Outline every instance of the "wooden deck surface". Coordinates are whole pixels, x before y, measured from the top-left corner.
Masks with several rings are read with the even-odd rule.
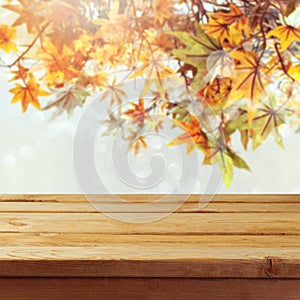
[[[236,287],[251,286],[251,280],[258,280],[257,287],[271,288],[268,284],[274,285],[273,290],[290,286],[289,291],[285,291],[285,299],[300,299],[300,195],[218,195],[203,209],[199,209],[199,195],[191,196],[177,211],[158,221],[149,223],[125,223],[114,220],[98,212],[82,195],[1,195],[0,200],[0,278],[0,287],[9,285],[16,276],[29,287],[34,276],[48,281],[52,278],[75,278],[87,280],[105,280],[105,287],[113,288],[108,279],[125,280],[127,287],[134,278],[153,280],[163,280],[167,287],[178,286],[178,280],[208,280],[206,287],[189,281],[180,286],[191,292],[191,286],[205,289],[215,280],[219,280],[218,286],[233,278],[242,282],[231,281]],[[158,200],[160,195],[124,195],[123,198],[130,202],[142,203]],[[168,211],[170,205],[167,201],[156,206],[158,212]],[[120,204],[110,206],[110,216],[120,213]],[[108,202],[108,196],[98,196],[97,201]],[[180,201],[181,197],[177,195],[172,201]],[[127,213],[132,213],[129,204]],[[252,299],[251,296],[237,299]],[[254,292],[253,297],[260,300]],[[85,297],[77,299],[93,299]],[[148,299],[162,299],[153,297]],[[94,281],[88,282],[95,285]],[[277,286],[273,280],[277,280]]]

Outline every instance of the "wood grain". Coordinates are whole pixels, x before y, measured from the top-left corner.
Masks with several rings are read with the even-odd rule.
[[[235,202],[223,203],[213,202],[204,208],[200,208],[198,202],[186,202],[175,211],[178,213],[224,213],[272,213],[278,212],[283,213],[300,213],[300,203],[243,203],[233,203]],[[93,213],[98,211],[93,205],[87,202],[78,203],[74,202],[22,202],[22,206],[18,201],[14,202],[0,202],[0,212],[6,212],[13,213],[20,212],[29,213],[52,212],[57,214],[60,213]],[[119,202],[120,203],[102,204],[101,207],[107,212],[133,212],[131,204]],[[155,211],[160,212],[168,212],[170,208],[170,204],[166,203],[160,203],[155,205]]]
[[[117,299],[128,300],[159,300],[163,299],[170,300],[189,300],[193,299],[218,300],[284,300],[296,300],[300,299],[300,284],[299,280],[272,280],[226,279],[207,279],[167,278],[162,279],[152,278],[95,278],[93,279],[81,278],[76,279],[72,278],[17,278],[12,279],[0,279],[1,299],[10,300],[30,300],[34,299],[53,300],[77,299],[82,300],[113,300]]]
[[[81,195],[1,195],[0,200],[0,277],[60,277],[119,278],[123,277],[172,278],[257,278],[300,279],[300,195],[218,195],[203,209],[199,208],[200,195],[192,195],[181,205],[184,195],[177,195],[155,204],[151,213],[142,209],[134,213],[130,204],[122,203],[120,199],[114,204],[110,195],[93,195],[93,201],[102,205],[106,203],[107,216],[99,212]],[[161,195],[120,195],[124,201],[142,204],[153,203],[161,198]],[[178,203],[178,209],[161,220],[147,223],[149,216],[156,212],[158,216],[172,208],[174,203]],[[139,218],[140,223],[126,223],[115,220],[120,216],[120,211]]]
[[[125,223],[111,219],[121,217],[116,213],[110,213],[108,217],[100,213],[62,213],[58,214],[45,212],[46,213],[0,213],[0,232],[55,232],[64,233],[68,232],[75,233],[128,234],[178,235],[227,234],[253,234],[259,235],[263,234],[282,235],[286,234],[295,235],[299,235],[300,221],[300,213],[294,213],[285,214],[277,213],[261,214],[245,213],[228,213],[224,214],[214,213],[207,214],[181,213],[174,213],[163,219],[156,222],[144,223],[148,221],[148,213],[139,213],[134,219],[139,219],[140,223]],[[154,214],[150,214],[151,219]],[[161,215],[157,213],[158,218]]]

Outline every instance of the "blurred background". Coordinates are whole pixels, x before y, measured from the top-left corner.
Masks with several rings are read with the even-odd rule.
[[[8,92],[14,85],[8,81],[12,77],[0,69],[1,82],[0,91],[0,193],[81,193],[74,169],[73,156],[73,150],[74,136],[79,122],[86,108],[76,108],[71,116],[64,114],[53,120],[51,119],[52,111],[38,111],[30,105],[26,115],[21,112],[20,102],[14,105],[9,104],[13,95]],[[166,147],[167,143],[179,133],[175,131],[170,131],[167,135],[168,140],[160,136],[150,135],[149,140],[149,150],[143,149],[136,158],[132,153],[127,154],[126,149],[120,149],[119,155],[123,160],[127,160],[132,172],[140,179],[146,178],[151,172],[151,158],[159,153],[164,162],[164,172],[155,185],[148,189],[135,187],[128,184],[125,178],[120,178],[115,169],[111,156],[112,137],[99,138],[95,140],[94,150],[94,158],[98,174],[107,188],[102,192],[121,193],[168,193],[174,190],[179,193],[202,193],[212,168],[200,164],[192,168],[199,168],[197,178],[186,178],[179,183],[182,166],[190,164],[188,155],[181,156],[176,147]],[[221,187],[215,192],[222,193],[300,193],[300,160],[299,156],[300,138],[283,126],[282,131],[284,138],[285,150],[281,148],[270,138],[260,147],[254,151],[250,149],[246,152],[241,148],[235,149],[245,160],[251,168],[252,172],[235,169],[233,182],[230,188]],[[7,11],[1,10],[1,19],[7,23],[12,22]],[[106,116],[105,104],[103,104],[103,112]],[[5,59],[3,51],[1,58]],[[47,103],[41,103],[42,107]]]
[[[31,107],[26,114],[22,113],[19,104],[10,105],[11,95],[8,90],[12,87],[8,81],[10,77],[2,71],[1,75],[0,132],[1,139],[0,154],[0,193],[80,193],[80,188],[77,182],[73,164],[73,148],[74,136],[79,121],[86,108],[77,108],[71,116],[64,114],[53,120],[51,119],[52,111],[39,111]],[[206,181],[210,175],[210,167],[204,166],[199,163],[199,175],[193,188],[189,186],[191,178],[186,178],[186,182],[178,183],[182,166],[189,157],[181,157],[175,147],[166,147],[168,140],[158,136],[152,135],[149,141],[149,150],[144,150],[136,158],[131,154],[127,154],[125,149],[120,150],[119,155],[128,162],[132,172],[140,177],[146,177],[151,173],[150,160],[158,151],[165,160],[163,177],[157,184],[150,189],[142,189],[128,185],[125,180],[119,177],[110,158],[110,147],[113,141],[112,137],[96,139],[94,157],[99,175],[105,184],[108,191],[112,193],[168,193],[176,188],[177,193],[201,192]],[[245,159],[251,168],[252,172],[235,169],[232,186],[228,189],[222,186],[217,192],[222,193],[300,193],[300,161],[299,157],[300,141],[299,136],[286,130],[284,140],[285,150],[282,149],[270,138],[260,147],[253,152],[250,150],[236,149],[241,156]],[[167,138],[175,138],[178,132],[170,132]]]

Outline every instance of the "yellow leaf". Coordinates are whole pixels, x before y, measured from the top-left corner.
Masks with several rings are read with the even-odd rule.
[[[288,74],[296,80],[299,81],[300,79],[300,64],[292,66],[291,66],[288,71]]]
[[[163,53],[157,52],[150,55],[146,54],[142,54],[139,58],[142,63],[142,65],[136,69],[134,73],[129,77],[132,78],[143,77],[150,78],[165,78],[174,73],[174,71],[165,65],[164,61],[168,61],[168,59]]]
[[[222,11],[217,12],[208,14],[210,18],[208,24],[201,25],[202,29],[204,29],[208,35],[213,36],[217,38],[222,42],[226,40],[236,45],[237,45],[242,41],[244,36],[249,36],[250,32],[249,20],[246,17],[241,9],[232,3],[230,3],[230,10],[226,12]]]
[[[26,85],[27,86],[24,86],[20,84],[16,84],[16,87],[9,90],[9,92],[14,94],[14,96],[11,102],[11,103],[15,103],[20,101],[22,105],[22,112],[26,112],[27,109],[29,104],[31,104],[38,109],[40,109],[40,104],[38,98],[38,96],[47,96],[50,94],[46,91],[42,90],[39,88],[39,84],[36,83],[35,78],[31,75],[30,79]]]
[[[172,13],[173,9],[173,0],[157,0],[155,1],[154,10],[154,21],[160,24],[163,24],[165,20],[169,19]]]
[[[16,28],[11,28],[7,25],[5,24],[1,24],[0,27],[0,49],[1,49],[8,53],[9,52],[12,50],[17,52],[18,50],[16,46],[12,41],[13,40],[14,40],[17,38],[16,33]]]
[[[273,36],[278,38],[280,41],[281,46],[282,50],[286,50],[294,41],[300,42],[300,27],[298,28],[293,27],[288,25],[283,25],[277,27],[268,33],[269,38],[270,37]]]

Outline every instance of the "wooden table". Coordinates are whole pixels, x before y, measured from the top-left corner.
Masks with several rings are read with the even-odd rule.
[[[138,299],[282,299],[300,299],[300,195],[218,195],[203,209],[199,209],[199,196],[191,196],[181,208],[167,217],[152,223],[129,224],[114,220],[98,212],[82,195],[1,195],[0,203],[0,299]],[[129,201],[139,202],[152,201],[161,196],[131,195],[123,198]],[[107,196],[98,196],[99,201],[106,201]],[[180,201],[180,196],[174,197],[173,201]],[[117,208],[111,212],[116,214]],[[162,211],[165,204],[161,204]]]

